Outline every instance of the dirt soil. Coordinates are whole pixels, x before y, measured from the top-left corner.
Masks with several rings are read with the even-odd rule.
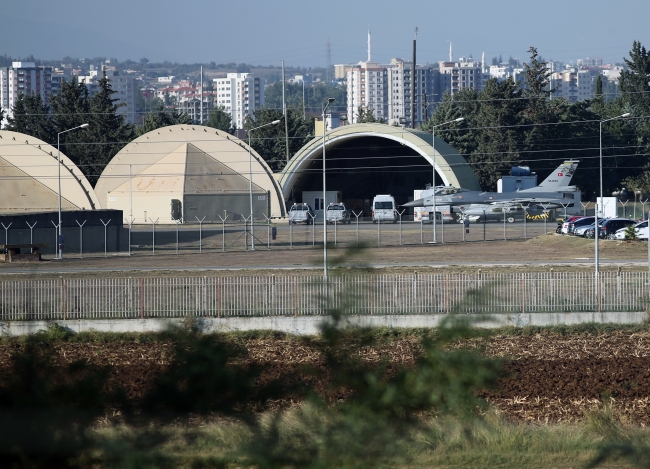
[[[530,422],[575,422],[585,418],[585,412],[599,407],[604,400],[612,405],[615,412],[624,422],[639,425],[650,425],[650,332],[634,333],[615,332],[605,334],[541,335],[530,337],[496,336],[486,343],[470,342],[471,346],[483,347],[487,355],[504,359],[505,376],[501,379],[499,389],[480,393],[498,410],[511,419]],[[80,359],[92,363],[112,366],[109,386],[125,388],[130,399],[140,399],[157,376],[168,367],[173,357],[173,345],[169,343],[110,342],[106,343],[62,343],[55,346],[55,363],[62,364]],[[317,351],[298,338],[288,336],[274,339],[248,339],[243,344],[248,351],[247,362],[262,364],[265,372],[259,379],[263,382],[289,375],[304,365],[322,365],[322,358]],[[377,347],[363,349],[360,357],[372,362],[386,356],[393,367],[412,364],[420,352],[416,336],[406,336]],[[15,347],[4,343],[0,348],[0,373],[7,370],[10,356]],[[297,379],[311,383],[318,392],[326,392],[325,383],[315,382],[309,375],[299,375]]]
[[[104,276],[118,277],[175,276],[206,276],[253,275],[313,274],[321,272],[323,253],[321,247],[291,250],[286,249],[227,252],[210,252],[190,254],[174,254],[76,258],[71,256],[59,261],[50,260],[37,263],[0,263],[0,279],[23,278],[65,277],[70,278]],[[582,262],[582,267],[574,265],[569,269],[593,268],[594,244],[593,240],[558,235],[549,233],[532,239],[423,245],[369,247],[360,253],[340,248],[329,249],[329,265],[334,269],[366,268],[376,266],[395,272],[443,268],[448,272],[461,272],[474,271],[478,268],[503,269],[514,266],[493,267],[491,263],[510,264],[517,262],[530,262],[538,265],[524,267],[528,270],[548,270],[548,265],[543,265],[545,261]],[[647,243],[603,240],[600,244],[600,257],[602,261],[617,260],[624,265],[628,262],[649,258]],[[603,264],[602,269],[617,268]],[[647,266],[630,267],[644,270]]]

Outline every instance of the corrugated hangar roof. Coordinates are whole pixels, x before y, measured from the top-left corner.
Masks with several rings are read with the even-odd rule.
[[[137,138],[122,149],[105,168],[95,188],[95,192],[103,207],[108,207],[111,194],[130,192],[134,194],[184,194],[193,193],[210,194],[244,192],[248,193],[249,169],[249,149],[247,144],[233,136],[213,128],[195,125],[175,125],[154,130]],[[251,150],[253,191],[269,191],[271,195],[271,211],[273,216],[284,216],[285,205],[281,189],[268,165],[256,152]]]
[[[4,130],[0,130],[0,213],[13,213],[38,212],[58,210],[59,191],[58,186],[59,182],[58,153],[56,148],[37,138],[25,134]],[[88,180],[68,157],[61,153],[61,210],[88,210],[101,208],[98,200]]]

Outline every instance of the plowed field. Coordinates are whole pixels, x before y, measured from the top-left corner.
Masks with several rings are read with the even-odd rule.
[[[578,334],[571,335],[499,336],[479,345],[485,348],[485,354],[504,359],[506,376],[502,378],[499,390],[482,393],[492,405],[508,416],[519,421],[570,422],[583,419],[585,410],[596,408],[603,398],[612,403],[614,410],[624,422],[650,426],[650,332],[634,333],[615,332],[602,335]],[[112,367],[110,386],[124,388],[131,399],[138,400],[151,385],[156,376],[166,369],[173,355],[173,345],[169,343],[138,343],[124,342],[94,343],[64,343],[55,345],[55,363],[62,364],[78,359]],[[265,380],[286,376],[303,364],[322,365],[322,358],[317,351],[295,338],[287,337],[275,339],[252,339],[244,342],[248,352],[247,361],[264,364],[264,373],[260,379]],[[364,360],[373,361],[387,356],[393,366],[412,364],[419,352],[418,339],[414,337],[404,337],[382,346],[362,349],[361,355]],[[0,372],[7,370],[14,345],[0,346]],[[325,390],[324,383],[311,382],[317,391]],[[298,380],[310,380],[307,376],[297,376]]]

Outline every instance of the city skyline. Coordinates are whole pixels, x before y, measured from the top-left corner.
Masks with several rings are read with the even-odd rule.
[[[488,4],[472,0],[464,3],[462,17],[454,4],[431,5],[423,0],[402,1],[397,12],[395,3],[382,0],[354,3],[333,0],[324,6],[288,0],[279,6],[255,1],[234,7],[228,2],[199,0],[183,5],[181,15],[177,3],[166,0],[134,3],[123,0],[115,0],[107,13],[104,5],[76,0],[61,0],[55,4],[45,0],[34,0],[28,4],[11,3],[3,8],[3,41],[1,53],[16,57],[32,56],[46,60],[56,60],[68,56],[78,58],[113,57],[119,60],[148,58],[152,62],[207,63],[246,63],[256,65],[278,65],[282,59],[289,66],[325,66],[327,59],[326,43],[330,41],[331,63],[355,63],[367,59],[367,31],[372,30],[372,60],[386,64],[394,57],[410,58],[415,27],[418,28],[418,63],[432,63],[449,58],[449,41],[453,43],[454,59],[472,56],[478,60],[484,51],[488,64],[497,55],[527,60],[529,47],[534,46],[544,58],[574,63],[580,57],[602,57],[605,63],[621,62],[628,54],[634,40],[647,44],[648,34],[643,18],[650,8],[646,2],[630,0],[611,9],[611,3],[601,0],[570,2],[560,8],[521,8],[520,2],[501,0]],[[407,12],[413,12],[413,20],[405,19]]]

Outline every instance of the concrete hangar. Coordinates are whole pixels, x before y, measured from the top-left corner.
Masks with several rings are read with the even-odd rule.
[[[344,125],[327,132],[325,137],[326,185],[329,203],[330,192],[341,192],[343,201],[349,207],[370,212],[372,199],[376,194],[392,194],[398,204],[413,200],[414,189],[423,189],[432,182],[432,167],[434,163],[432,135],[422,131],[380,124],[365,124]],[[279,177],[286,202],[306,202],[316,209],[322,208],[322,195],[312,193],[322,189],[322,167],[323,139],[322,132],[293,156]],[[465,159],[455,149],[436,137],[435,148],[435,164],[438,183],[475,190],[481,190],[480,185],[473,171]],[[304,201],[303,194],[307,192],[309,199]]]
[[[253,150],[249,153],[249,147],[242,141],[231,135],[213,128],[195,125],[175,125],[154,130],[137,138],[123,148],[105,168],[95,188],[95,192],[103,207],[122,210],[126,219],[132,218],[134,224],[149,223],[158,219],[158,223],[174,223],[179,220],[188,223],[196,223],[200,220],[215,223],[228,216],[227,221],[241,221],[250,214],[250,191],[252,187],[254,219],[263,220],[265,216],[272,218],[284,217],[287,213],[280,186],[265,161]]]

